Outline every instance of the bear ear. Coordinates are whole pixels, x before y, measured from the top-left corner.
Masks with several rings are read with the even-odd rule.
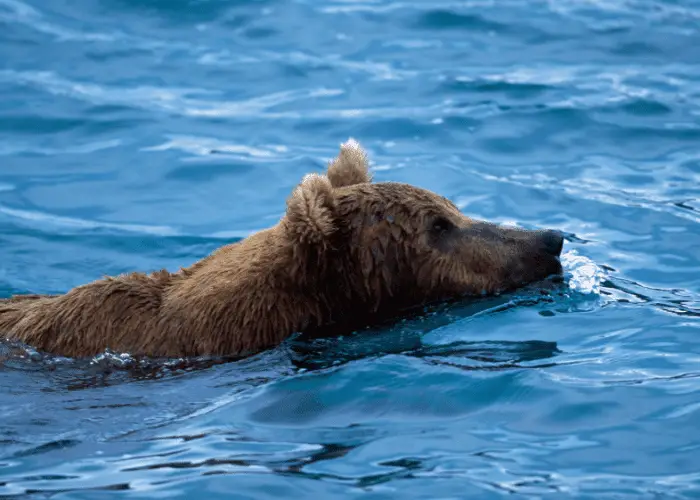
[[[316,174],[308,174],[295,189],[287,201],[286,222],[288,232],[295,240],[309,244],[325,244],[338,229],[336,224],[335,203],[333,188],[330,181],[327,177]]]
[[[346,142],[341,145],[339,154],[329,165],[327,174],[332,186],[336,188],[363,183],[369,183],[372,179],[369,170],[367,155],[358,142],[351,138]]]

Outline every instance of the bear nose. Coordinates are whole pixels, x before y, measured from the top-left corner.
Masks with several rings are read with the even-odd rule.
[[[556,257],[560,255],[563,247],[564,239],[563,235],[561,232],[553,230],[547,230],[542,233],[541,238],[541,242],[543,246],[545,251],[549,254]]]

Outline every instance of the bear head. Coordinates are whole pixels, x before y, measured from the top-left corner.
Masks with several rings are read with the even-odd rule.
[[[372,181],[366,153],[355,140],[351,140],[341,146],[339,155],[329,165],[325,175],[308,174],[288,198],[286,214],[281,223],[293,249],[293,256],[289,271],[297,282],[304,283],[327,302],[329,307],[346,314],[387,313],[423,306],[429,303],[469,296],[481,296],[508,291],[562,272],[559,256],[564,242],[560,232],[548,230],[529,230],[502,226],[469,218],[451,201],[433,192],[403,183]]]

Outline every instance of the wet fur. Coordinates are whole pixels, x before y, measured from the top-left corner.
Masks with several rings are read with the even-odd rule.
[[[341,147],[339,155],[329,165],[326,175],[308,174],[287,200],[287,212],[276,226],[221,248],[188,268],[175,272],[134,273],[115,277],[107,277],[73,289],[62,295],[23,295],[0,300],[0,333],[50,353],[73,357],[93,356],[109,348],[118,352],[160,357],[201,356],[247,356],[278,345],[294,332],[311,331],[342,333],[427,303],[463,295],[479,295],[512,288],[559,270],[553,259],[545,259],[534,232],[498,229],[496,236],[478,232],[476,223],[463,215],[450,201],[433,193],[402,183],[372,183],[365,151],[352,140]],[[450,233],[434,230],[435,220],[447,221]]]

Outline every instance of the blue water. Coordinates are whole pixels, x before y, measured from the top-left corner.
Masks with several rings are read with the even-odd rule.
[[[360,335],[320,342],[294,338],[279,348],[238,363],[196,367],[178,362],[137,367],[125,352],[79,362],[4,346],[0,363],[0,498],[499,498],[700,498],[700,50],[700,2],[688,0],[561,1],[215,0],[0,0],[0,295],[62,292],[106,274],[187,266],[219,246],[276,223],[288,195],[305,173],[322,170],[342,142],[353,136],[368,149],[377,179],[410,182],[451,197],[469,216],[528,227],[556,227],[568,235],[563,259],[568,285],[553,289],[528,288],[510,295],[457,306]]]

